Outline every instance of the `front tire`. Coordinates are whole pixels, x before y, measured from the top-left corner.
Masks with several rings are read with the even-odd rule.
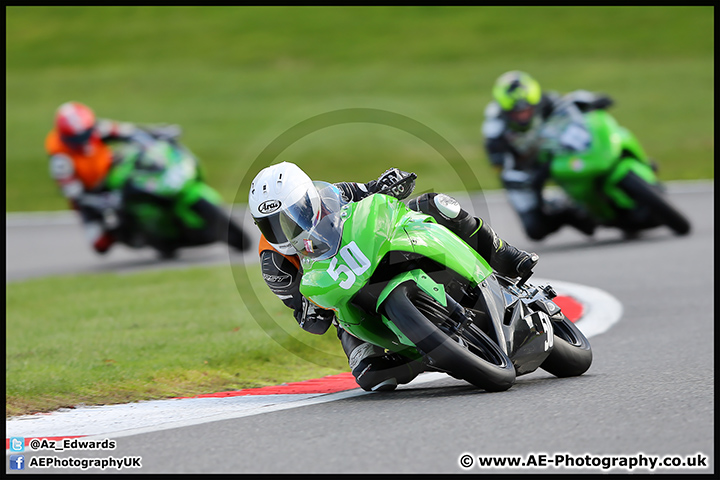
[[[497,344],[478,328],[469,327],[466,335],[461,335],[462,340],[450,336],[437,325],[447,321],[452,322],[440,305],[436,303],[436,313],[432,321],[418,309],[418,303],[428,301],[429,297],[419,300],[423,295],[414,283],[406,283],[393,290],[383,305],[387,316],[408,339],[413,342],[420,351],[432,360],[432,365],[487,391],[495,392],[507,390],[514,384],[516,376],[515,369],[510,360]]]
[[[661,223],[666,225],[678,235],[685,235],[689,233],[691,227],[689,222],[686,217],[679,212],[672,206],[649,184],[633,172],[629,172],[618,184],[621,189],[637,203],[648,207],[652,213]]]
[[[580,376],[588,370],[592,362],[592,351],[588,340],[575,324],[566,318],[561,312],[551,318],[554,332],[552,352],[540,366],[544,370],[558,377]]]

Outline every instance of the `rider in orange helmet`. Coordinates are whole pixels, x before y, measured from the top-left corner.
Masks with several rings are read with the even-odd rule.
[[[101,216],[101,205],[105,204],[109,207],[117,207],[119,199],[108,192],[104,185],[104,181],[113,163],[113,154],[108,144],[112,142],[121,142],[142,141],[142,137],[148,134],[156,138],[175,139],[180,136],[180,128],[176,125],[160,125],[141,128],[131,123],[97,118],[91,108],[79,102],[66,102],[57,109],[53,128],[46,137],[45,146],[50,159],[50,173],[74,210],[79,212],[89,240],[95,251],[104,254],[116,240],[116,232],[105,228]]]

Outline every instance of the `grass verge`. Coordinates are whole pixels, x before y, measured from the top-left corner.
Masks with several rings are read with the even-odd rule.
[[[312,116],[343,108],[370,107],[404,114],[438,132],[462,154],[486,190],[500,186],[483,153],[480,125],[494,80],[506,70],[523,69],[534,75],[545,89],[563,92],[580,88],[608,93],[617,101],[612,110],[621,124],[632,130],[660,165],[662,180],[713,178],[714,7],[128,7],[13,7],[7,7],[6,90],[6,211],[63,210],[68,206],[49,175],[43,144],[57,106],[70,99],[86,102],[102,117],[145,123],[161,122],[178,123],[184,128],[184,141],[206,165],[209,184],[218,189],[228,203],[245,203],[250,180],[258,170],[252,162],[275,137]],[[297,162],[314,178],[330,181],[369,181],[391,166],[418,173],[420,190],[462,191],[463,181],[426,142],[396,129],[355,122],[314,132],[291,146],[276,159]]]
[[[321,336],[306,333],[298,327],[290,311],[264,285],[257,266],[239,265],[179,270],[130,274],[107,274],[55,277],[11,283],[6,285],[6,416],[48,411],[76,405],[101,405],[232,390],[298,381],[347,371],[347,362],[333,329]],[[259,324],[250,312],[273,319],[271,323]],[[246,277],[251,283],[238,285],[235,278]],[[247,289],[241,296],[239,288]]]

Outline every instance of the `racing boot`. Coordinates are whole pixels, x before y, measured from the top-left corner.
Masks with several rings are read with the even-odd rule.
[[[579,231],[588,236],[593,236],[597,223],[593,218],[583,211],[577,209],[573,209],[568,212],[567,223]]]
[[[95,221],[91,221],[83,224],[85,231],[85,235],[95,252],[101,255],[105,255],[116,241],[117,239],[113,232],[104,229],[102,223]]]
[[[535,253],[529,253],[514,246],[501,239],[488,224],[481,219],[468,215],[462,223],[463,233],[473,231],[466,240],[463,234],[459,235],[482,256],[486,259],[491,267],[500,274],[509,277],[518,277],[529,273],[537,263],[540,257]],[[474,225],[475,229],[471,230]]]
[[[411,209],[431,215],[440,224],[445,226],[455,233],[479,253],[489,264],[492,268],[502,275],[510,277],[522,276],[532,270],[539,260],[538,255],[518,249],[499,238],[492,228],[480,218],[469,215],[454,198],[444,194],[428,193],[410,201],[408,205]]]
[[[423,365],[419,362],[408,359],[396,353],[388,353],[379,347],[363,341],[355,337],[344,330],[338,327],[338,336],[344,351],[348,358],[348,362],[352,373],[360,387],[367,391],[392,391],[400,384],[410,383],[423,370]]]
[[[584,210],[575,206],[563,199],[545,199],[543,210],[543,214],[548,224],[555,225],[556,229],[566,224],[571,226],[588,236],[592,236],[598,223]]]
[[[116,242],[116,238],[112,234],[111,232],[105,232],[95,240],[92,245],[95,251],[100,254],[103,255],[107,254],[112,245]]]

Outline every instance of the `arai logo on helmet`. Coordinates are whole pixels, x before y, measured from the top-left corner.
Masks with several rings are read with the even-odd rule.
[[[275,211],[280,208],[281,204],[280,200],[268,200],[258,205],[258,211],[263,214],[271,213]]]

